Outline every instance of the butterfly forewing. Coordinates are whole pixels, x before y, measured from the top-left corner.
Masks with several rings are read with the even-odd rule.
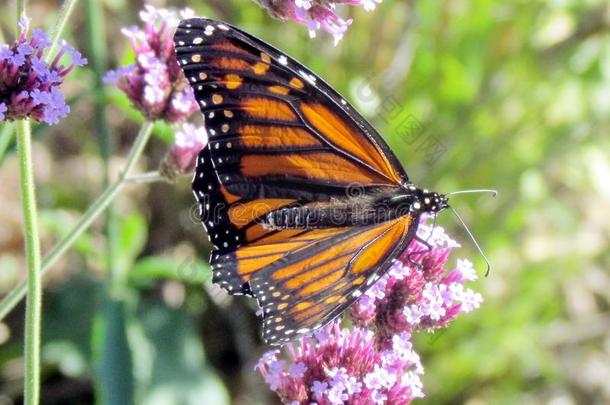
[[[350,195],[353,188],[364,194],[372,190],[398,190],[409,181],[398,161],[378,134],[351,106],[317,76],[297,62],[252,36],[222,22],[201,18],[182,21],[174,37],[178,61],[193,89],[204,117],[210,141],[199,157],[193,188],[201,207],[204,224],[215,248],[211,258],[213,280],[231,293],[253,294],[264,309],[264,338],[271,343],[279,343],[315,329],[339,314],[377,277],[386,271],[392,259],[408,244],[416,228],[416,219],[408,216],[384,223],[355,227],[345,224],[319,229],[274,229],[264,224],[265,214],[299,205],[327,204]]]

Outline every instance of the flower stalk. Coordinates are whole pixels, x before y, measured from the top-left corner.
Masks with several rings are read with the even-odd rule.
[[[51,43],[49,48],[45,56],[45,61],[48,63],[52,62],[53,56],[56,52],[59,41],[66,24],[72,13],[78,0],[65,0],[61,7],[56,25],[51,33]]]
[[[134,175],[129,176],[126,180],[127,182],[137,184],[146,184],[158,182],[164,182],[171,183],[171,180],[161,174],[159,171],[155,170],[156,171],[152,171],[140,174]]]
[[[3,123],[2,127],[0,131],[0,166],[8,149],[12,142],[14,134],[14,127],[12,123]]]
[[[73,244],[76,240],[104,211],[117,195],[129,181],[129,174],[139,159],[150,137],[154,123],[146,121],[142,126],[127,159],[125,166],[118,179],[109,186],[104,192],[87,210],[78,223],[44,258],[41,265],[41,273],[44,275]],[[26,295],[26,283],[22,282],[11,291],[0,303],[0,320],[4,318],[21,300]]]
[[[17,123],[17,141],[20,169],[21,194],[27,266],[27,292],[25,338],[25,404],[38,404],[40,387],[40,343],[41,321],[42,292],[40,247],[33,166],[31,150],[31,128],[29,120],[22,120]]]

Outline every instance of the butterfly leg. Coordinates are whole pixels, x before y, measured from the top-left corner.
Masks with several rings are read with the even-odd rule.
[[[426,247],[426,249],[422,251],[414,252],[415,253],[426,253],[432,250],[432,246],[428,243],[428,241],[423,239],[416,235],[415,237],[414,235],[414,240],[415,240],[420,243]]]
[[[425,254],[426,253],[430,252],[432,250],[432,246],[425,240],[421,238],[416,235],[413,239],[425,246],[425,250],[418,250],[410,252],[407,258],[410,264],[416,267],[421,269],[422,265],[414,260],[413,261],[412,256]]]

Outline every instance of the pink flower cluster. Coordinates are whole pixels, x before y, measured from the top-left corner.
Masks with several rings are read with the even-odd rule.
[[[207,144],[208,138],[205,127],[201,127],[188,123],[183,123],[181,129],[175,132],[174,143],[160,165],[160,172],[168,179],[173,179],[178,175],[184,173],[191,173],[195,168],[197,155],[202,148]]]
[[[285,404],[298,405],[363,404],[408,404],[414,399],[424,396],[421,379],[423,368],[411,342],[412,334],[422,330],[443,328],[461,312],[469,312],[479,307],[482,301],[481,295],[463,286],[466,282],[476,280],[477,276],[470,261],[458,260],[456,266],[448,272],[446,266],[450,252],[460,245],[447,235],[441,227],[430,225],[423,218],[417,233],[419,240],[414,240],[391,269],[374,284],[349,310],[354,329],[341,329],[339,321],[334,321],[312,337],[301,338],[296,345],[286,345],[287,355],[280,359],[278,350],[267,352],[256,366],[272,390],[276,392]]]
[[[198,108],[190,86],[187,82],[176,60],[173,42],[173,34],[181,18],[193,17],[193,12],[189,9],[184,10],[179,14],[170,10],[146,6],[144,10],[140,12],[140,17],[145,24],[143,29],[136,27],[123,28],[122,32],[130,39],[131,46],[135,54],[135,63],[107,73],[105,77],[105,82],[114,84],[127,95],[133,104],[150,120],[162,119],[172,123],[181,122],[187,119]]]
[[[310,35],[314,37],[317,30],[322,29],[333,36],[336,44],[343,38],[344,34],[352,23],[351,19],[344,19],[339,16],[336,11],[337,5],[361,6],[366,10],[371,12],[381,0],[256,0],[259,4],[270,12],[275,17],[286,20],[289,19],[305,26],[309,29]]]
[[[0,121],[30,118],[38,122],[45,122],[49,124],[57,124],[59,120],[67,115],[70,110],[59,88],[65,76],[69,74],[75,66],[84,66],[88,61],[68,43],[62,42],[59,52],[55,55],[50,64],[43,59],[43,55],[51,45],[48,35],[39,29],[35,29],[29,38],[29,18],[24,17],[19,24],[21,31],[19,38],[11,45],[4,44],[0,46]],[[70,63],[64,67],[60,62],[65,54],[70,55]]]
[[[477,276],[470,261],[458,259],[456,267],[449,272],[445,268],[450,251],[460,245],[448,237],[441,227],[421,223],[418,230],[418,237],[422,240],[426,240],[432,249],[415,240],[388,272],[375,283],[351,308],[350,315],[356,325],[373,329],[377,335],[387,337],[404,332],[411,332],[415,329],[431,329],[444,327],[461,312],[469,312],[478,307],[482,301],[481,295],[463,286],[465,282],[477,280]]]
[[[198,108],[193,92],[176,60],[173,39],[174,32],[181,19],[193,17],[193,10],[187,9],[177,12],[148,5],[140,13],[140,17],[144,24],[143,28],[133,27],[125,28],[121,31],[129,38],[135,57],[135,63],[107,73],[104,80],[115,85],[128,96],[134,106],[149,120],[164,120],[170,124],[183,125],[175,133],[175,140],[159,167],[160,173],[172,181],[179,174],[193,172],[198,153],[207,143],[207,135],[205,129],[185,122]]]
[[[338,322],[332,322],[312,337],[301,339],[296,346],[288,345],[289,361],[277,358],[279,351],[275,350],[267,353],[261,358],[256,368],[260,371],[269,387],[277,393],[285,404],[295,405],[316,404],[320,405],[343,404],[363,405],[376,404],[408,404],[412,399],[423,396],[422,385],[419,377],[423,372],[419,357],[413,350],[408,333],[396,335],[384,346],[379,345],[372,331],[360,328],[348,329],[341,329]]]

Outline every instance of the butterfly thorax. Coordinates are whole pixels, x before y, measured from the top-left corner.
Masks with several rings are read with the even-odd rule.
[[[375,190],[369,193],[363,192],[356,195],[343,198],[335,198],[328,202],[307,204],[297,204],[269,212],[263,219],[265,227],[272,229],[312,229],[351,226],[367,226],[390,221],[403,216],[410,215],[416,216],[422,213],[436,213],[448,207],[446,196],[420,189],[410,185],[404,188],[388,190]]]

